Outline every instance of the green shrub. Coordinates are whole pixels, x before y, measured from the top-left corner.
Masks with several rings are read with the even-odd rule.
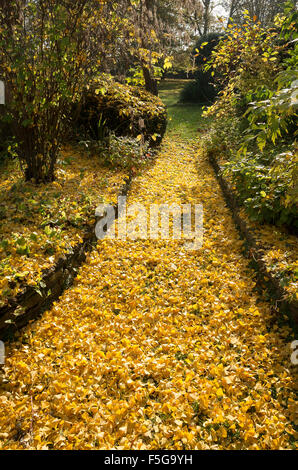
[[[130,170],[134,168],[139,167],[146,162],[151,155],[148,149],[148,143],[142,146],[141,142],[134,138],[126,136],[119,136],[111,135],[109,142],[108,149],[103,153],[105,161],[109,166],[114,167],[118,167],[128,169]]]
[[[194,75],[195,80],[186,84],[180,95],[180,101],[185,103],[189,102],[200,103],[212,103],[218,94],[219,89],[216,83],[216,77],[212,75],[212,71],[205,71],[204,66],[211,57],[212,52],[219,42],[222,37],[222,35],[218,33],[211,33],[200,38],[197,42],[194,49],[193,54],[194,55],[197,69]]]
[[[295,196],[292,192],[295,193],[297,163],[297,157],[294,152],[276,153],[276,149],[259,154],[253,154],[247,153],[247,155],[238,160],[230,162],[225,165],[225,173],[231,180],[241,203],[245,206],[247,212],[251,219],[261,222],[270,223],[277,225],[285,225],[294,232],[298,232],[297,187]]]
[[[200,71],[196,73],[196,80],[188,83],[185,86],[182,90],[180,96],[180,101],[183,103],[210,103],[215,99],[217,95],[217,91],[212,79],[210,73],[205,73]]]
[[[214,118],[209,132],[205,139],[206,152],[217,156],[224,168],[225,174],[251,219],[261,222],[285,226],[293,232],[298,233],[298,196],[297,179],[298,169],[297,146],[297,108],[298,86],[297,66],[298,48],[297,13],[289,3],[287,15],[275,18],[275,28],[264,28],[245,13],[246,23],[242,26],[231,24],[226,36],[215,49],[206,67],[221,77],[223,89],[217,100],[206,112],[205,116]]]
[[[105,77],[103,81],[99,81],[92,87],[92,91],[89,90],[81,104],[77,124],[91,134],[92,137],[99,138],[98,133],[98,124],[99,120],[104,121],[107,128],[113,132],[118,136],[128,136],[136,138],[143,135],[145,141],[148,141],[150,146],[154,146],[160,144],[165,133],[167,125],[167,113],[165,107],[159,98],[152,95],[143,89],[118,83],[109,78]]]
[[[152,159],[153,153],[149,148],[149,143],[143,143],[139,140],[135,138],[127,136],[117,136],[111,132],[108,137],[102,140],[89,140],[81,141],[80,144],[83,145],[89,151],[90,155],[96,156],[101,160],[103,164],[111,168],[120,168],[129,170],[129,171],[138,169]]]

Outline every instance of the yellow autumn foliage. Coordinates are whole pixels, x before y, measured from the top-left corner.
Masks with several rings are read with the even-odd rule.
[[[1,388],[0,427],[0,449],[297,449],[297,419],[295,369],[291,366],[289,341],[294,337],[289,326],[268,328],[274,317],[270,305],[256,293],[254,275],[242,253],[243,246],[209,165],[203,155],[197,156],[197,148],[183,141],[167,138],[156,164],[134,181],[129,199],[130,203],[140,202],[147,205],[165,200],[169,203],[196,202],[204,205],[205,221],[204,247],[197,251],[185,251],[182,241],[164,241],[138,240],[134,241],[104,240],[89,255],[73,287],[40,319],[26,328],[8,348]]]
[[[57,178],[55,182],[37,186],[33,184],[24,182],[21,172],[15,162],[8,162],[6,167],[2,168],[0,179],[0,231],[1,235],[0,250],[0,306],[5,304],[6,299],[15,295],[27,284],[38,287],[41,278],[44,270],[54,265],[60,257],[67,253],[77,244],[81,242],[87,226],[92,227],[95,222],[94,216],[97,205],[102,202],[115,204],[118,194],[128,175],[123,171],[103,167],[96,156],[92,157],[80,148],[66,146],[61,152],[57,168]]]

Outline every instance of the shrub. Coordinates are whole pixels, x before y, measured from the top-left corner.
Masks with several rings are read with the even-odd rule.
[[[297,157],[294,152],[277,153],[272,150],[265,153],[257,154],[248,154],[241,159],[225,164],[225,173],[232,181],[240,201],[245,207],[248,214],[252,220],[279,225],[285,225],[294,232],[298,232],[297,189],[295,193]]]
[[[150,147],[160,144],[166,130],[167,122],[167,113],[165,107],[160,99],[140,88],[135,87],[118,83],[105,76],[103,80],[98,81],[86,95],[83,102],[79,105],[79,113],[77,106],[75,111],[78,115],[77,121],[77,125],[82,128],[94,137],[98,138],[98,123],[101,118],[109,129],[119,136],[127,136],[134,137],[143,136],[144,140],[149,142]]]
[[[196,66],[201,69],[205,66],[206,62],[210,59],[213,52],[216,47],[224,36],[220,33],[213,32],[203,36],[199,38],[195,45],[193,53],[195,57]]]
[[[180,97],[180,101],[183,103],[210,103],[215,99],[217,95],[217,91],[214,84],[210,73],[205,73],[199,70],[196,74],[196,81],[191,81],[185,85],[181,92]]]
[[[298,232],[297,189],[297,173],[298,169],[297,150],[297,129],[296,125],[297,115],[297,13],[289,3],[286,17],[276,17],[275,28],[265,28],[245,14],[246,22],[242,26],[231,24],[224,40],[216,47],[206,68],[220,74],[223,88],[218,100],[207,111],[204,116],[214,116],[210,131],[205,140],[206,151],[221,157],[225,174],[232,183],[238,197],[251,219],[261,222],[287,226],[293,232]]]
[[[97,156],[103,164],[111,168],[119,168],[131,171],[135,170],[146,164],[152,157],[152,153],[149,149],[149,143],[143,143],[135,138],[127,136],[117,136],[111,132],[108,137],[106,137],[102,140],[88,140],[79,142],[89,151],[90,155]]]
[[[194,75],[195,80],[186,84],[180,95],[180,101],[183,102],[208,103],[213,102],[218,94],[219,89],[217,85],[215,76],[213,76],[211,71],[204,70],[204,66],[211,56],[212,52],[219,42],[222,36],[220,33],[211,33],[200,38],[197,42],[194,49],[193,54],[195,58],[197,69]]]
[[[135,168],[139,167],[146,162],[151,155],[148,150],[148,143],[142,146],[141,142],[134,138],[126,136],[118,137],[112,134],[109,140],[109,144],[106,150],[103,154],[106,165],[107,164],[111,167],[118,167],[127,169],[131,170]]]

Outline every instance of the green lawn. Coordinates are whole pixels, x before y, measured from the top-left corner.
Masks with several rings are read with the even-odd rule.
[[[183,104],[179,102],[180,93],[182,89],[189,80],[183,80],[169,79],[161,82],[159,88],[159,96],[166,105],[169,113],[168,134],[174,137],[175,135],[186,139],[193,139],[199,136],[199,133],[202,126],[206,124],[205,119],[202,118],[202,106],[195,104]]]

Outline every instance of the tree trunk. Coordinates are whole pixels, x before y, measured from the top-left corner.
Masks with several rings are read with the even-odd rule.
[[[203,17],[204,21],[203,35],[205,36],[209,33],[210,19],[210,8],[211,0],[203,0],[204,9],[204,13]]]
[[[232,0],[230,6],[229,15],[227,25],[228,27],[231,23],[231,20],[235,18],[233,18],[235,11],[236,13],[236,9],[238,5],[236,4],[238,3],[240,3],[236,1],[238,0]]]
[[[157,81],[154,77],[153,78],[150,70],[146,65],[142,65],[142,69],[145,82],[145,87],[147,91],[156,96],[158,96],[158,85]]]
[[[51,167],[46,174],[42,169],[40,163],[36,162],[36,160],[33,161],[29,163],[31,164],[27,166],[25,170],[25,180],[30,182],[34,181],[35,184],[44,184],[52,182],[56,179],[55,178],[54,172],[52,166]]]

